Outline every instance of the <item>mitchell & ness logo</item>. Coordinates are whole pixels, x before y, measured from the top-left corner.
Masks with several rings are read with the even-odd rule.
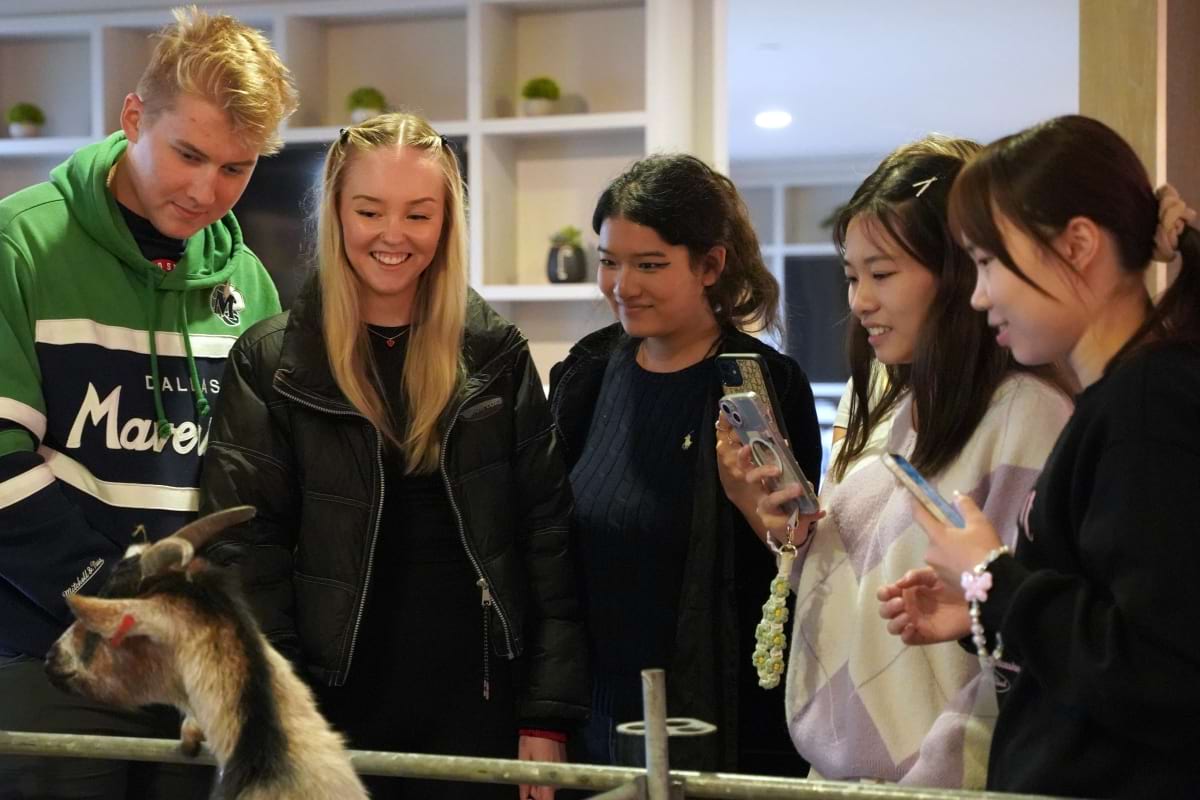
[[[82,574],[66,589],[61,592],[61,596],[66,597],[75,594],[100,571],[105,562],[103,558],[97,558],[92,560],[84,570]]]

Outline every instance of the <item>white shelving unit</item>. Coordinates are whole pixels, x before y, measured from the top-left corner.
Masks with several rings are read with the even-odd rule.
[[[551,285],[544,274],[550,234],[568,224],[584,230],[590,277],[595,271],[591,211],[603,186],[637,158],[655,151],[691,151],[722,169],[726,167],[723,57],[725,0],[311,0],[241,4],[235,2],[223,8],[265,32],[295,75],[302,105],[282,133],[286,144],[331,142],[347,121],[343,98],[360,85],[377,86],[391,104],[424,114],[440,133],[466,140],[469,179],[471,284],[527,333],[543,378],[577,338],[613,319],[594,284]],[[39,103],[47,112],[46,138],[11,140],[0,129],[0,197],[44,178],[50,168],[79,147],[116,129],[123,95],[132,90],[152,50],[149,34],[169,21],[169,0],[151,10],[130,11],[97,9],[98,0],[79,0],[80,13],[33,16],[0,16],[0,110],[22,99]],[[520,87],[529,77],[552,76],[564,91],[556,115],[520,117]]]

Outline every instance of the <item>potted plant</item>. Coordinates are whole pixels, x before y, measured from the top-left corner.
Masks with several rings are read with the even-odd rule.
[[[581,230],[574,226],[565,226],[551,236],[551,245],[547,262],[547,276],[551,283],[580,282],[586,279],[586,261],[582,245]]]
[[[386,111],[386,102],[381,92],[374,87],[364,86],[356,89],[350,93],[347,99],[347,108],[350,113],[350,119],[353,124],[359,124]]]
[[[521,92],[523,100],[522,105],[523,113],[528,116],[546,115],[553,112],[555,102],[560,98],[560,90],[558,85],[553,79],[546,77],[537,77],[525,82]]]
[[[38,136],[45,121],[45,115],[39,107],[31,103],[19,102],[8,109],[7,115],[10,136],[14,138],[21,138]]]

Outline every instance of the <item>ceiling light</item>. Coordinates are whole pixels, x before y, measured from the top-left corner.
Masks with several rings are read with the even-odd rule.
[[[773,129],[784,128],[791,124],[792,118],[791,114],[785,111],[779,110],[769,110],[758,113],[755,117],[755,124],[759,127],[767,129]]]

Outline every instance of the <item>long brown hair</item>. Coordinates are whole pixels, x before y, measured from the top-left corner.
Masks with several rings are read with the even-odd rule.
[[[692,155],[664,154],[640,159],[605,188],[594,210],[592,225],[596,234],[608,218],[621,218],[653,229],[668,245],[686,246],[694,269],[715,245],[726,249],[725,267],[715,283],[704,291],[720,327],[779,331],[779,284],[765,265],[747,207],[731,180]]]
[[[835,219],[834,242],[843,253],[846,234],[853,218],[869,219],[937,279],[937,289],[917,339],[912,364],[879,367],[865,329],[857,324],[850,325],[847,344],[853,391],[846,437],[831,470],[839,481],[865,448],[873,429],[889,416],[904,395],[910,391],[920,427],[911,460],[918,469],[930,475],[940,472],[959,455],[987,410],[996,389],[1016,364],[1007,351],[997,345],[982,314],[973,310],[968,302],[975,286],[975,268],[966,252],[956,242],[947,223],[948,198],[952,184],[970,154],[979,150],[979,144],[966,140],[929,137],[893,151],[864,182]],[[871,386],[886,375],[885,387]]]
[[[1048,253],[1057,254],[1052,242],[1074,217],[1086,217],[1112,234],[1116,242],[1121,269],[1133,274],[1143,274],[1152,259],[1159,205],[1146,171],[1133,149],[1113,130],[1097,120],[1076,114],[1052,119],[990,144],[960,175],[951,194],[951,226],[956,235],[993,254],[1010,271],[1045,295],[1046,291],[1029,278],[1013,260],[995,221],[1001,214],[1040,245]],[[1147,343],[1200,342],[1200,233],[1189,225],[1178,239],[1183,268],[1141,327],[1110,363],[1109,368],[1132,350]]]

